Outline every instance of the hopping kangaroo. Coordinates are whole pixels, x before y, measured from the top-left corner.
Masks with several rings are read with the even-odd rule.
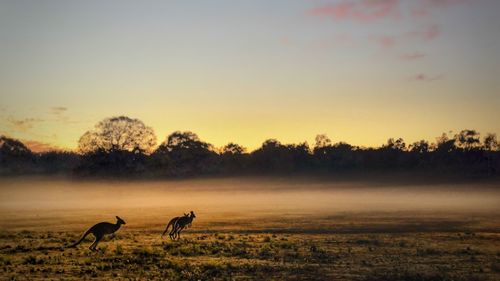
[[[190,213],[188,216],[184,216],[178,219],[174,225],[174,226],[172,230],[169,234],[172,240],[175,239],[180,239],[180,234],[182,230],[191,224],[194,218],[196,218],[196,217],[193,211],[190,211]]]
[[[175,229],[175,226],[178,220],[183,217],[189,217],[189,215],[185,213],[184,212],[184,216],[180,216],[172,218],[167,225],[164,231],[161,236],[162,237],[163,237],[170,227],[171,225],[172,227],[172,231]],[[172,240],[172,232],[171,233],[170,231],[169,235]]]
[[[103,222],[96,224],[87,230],[78,241],[67,247],[71,248],[75,247],[83,241],[85,237],[92,233],[95,237],[94,242],[88,248],[93,251],[97,250],[97,245],[104,235],[108,234],[112,234],[120,228],[122,224],[126,224],[124,220],[117,216],[116,215],[117,222],[114,224],[107,222]]]

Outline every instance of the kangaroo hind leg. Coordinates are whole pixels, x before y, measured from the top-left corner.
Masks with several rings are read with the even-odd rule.
[[[180,226],[177,231],[176,234],[177,234],[176,237],[177,235],[177,240],[181,239],[180,238],[181,231],[183,230],[185,226]]]
[[[170,231],[169,235],[171,239],[171,240],[175,240],[176,236],[176,231],[178,227],[178,225],[176,224],[174,224],[171,231]]]
[[[95,238],[94,242],[90,245],[89,249],[93,251],[96,251],[97,250],[97,246],[100,241],[103,237],[103,235],[101,234],[95,234]]]

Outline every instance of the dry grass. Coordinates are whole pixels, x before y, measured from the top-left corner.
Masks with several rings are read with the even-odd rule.
[[[100,244],[101,252],[90,252],[87,248],[92,241],[87,240],[76,249],[67,249],[63,247],[78,238],[81,232],[73,230],[69,232],[48,230],[41,227],[31,231],[7,230],[0,232],[0,278],[5,280],[42,279],[70,280],[95,278],[99,279],[148,280],[298,280],[437,280],[500,280],[500,234],[496,231],[472,230],[464,226],[465,231],[458,231],[459,225],[443,223],[441,229],[416,232],[407,230],[383,232],[373,230],[387,224],[388,218],[379,217],[379,222],[368,225],[358,223],[351,216],[351,224],[345,223],[344,228],[337,228],[338,232],[330,231],[314,231],[318,228],[305,228],[299,233],[297,224],[285,228],[286,221],[277,228],[269,228],[277,218],[271,218],[266,222],[257,219],[240,224],[233,221],[231,226],[214,227],[208,222],[197,224],[185,232],[182,240],[174,242],[160,237],[161,226],[155,224],[121,229],[113,240],[106,239]],[[422,229],[430,229],[427,221],[432,227],[433,223],[425,220],[421,223]],[[257,225],[258,220],[264,224],[264,228],[248,228],[248,225]],[[315,221],[320,225],[327,225],[328,217]]]
[[[214,180],[163,182],[73,182],[66,180],[30,181],[20,179],[0,182],[0,280],[80,280],[90,279],[133,280],[334,280],[387,281],[500,280],[500,210],[498,206],[499,189],[491,186],[378,186],[314,181]],[[90,238],[74,250],[63,247],[78,239],[85,229],[100,221],[113,221],[116,214],[127,222],[113,239],[107,238],[99,244],[100,252],[89,252]],[[160,236],[168,219],[193,209],[197,216],[192,227],[184,232],[181,240],[173,242]]]

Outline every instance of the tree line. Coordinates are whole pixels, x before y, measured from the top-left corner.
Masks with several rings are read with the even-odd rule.
[[[422,171],[436,173],[481,175],[488,176],[498,175],[500,170],[500,147],[495,134],[486,134],[482,139],[479,132],[469,129],[464,130],[452,136],[444,133],[433,143],[423,140],[408,144],[401,138],[389,138],[387,143],[377,148],[367,148],[354,146],[344,142],[333,143],[326,135],[316,135],[314,147],[309,146],[306,142],[295,144],[283,144],[275,139],[268,139],[256,150],[249,152],[243,147],[235,143],[230,143],[219,149],[201,140],[195,133],[188,131],[177,131],[172,133],[159,146],[153,129],[145,125],[142,121],[124,116],[103,119],[94,128],[84,133],[79,140],[77,152],[54,151],[35,153],[18,140],[0,135],[0,175],[48,174],[67,174],[79,176],[140,176],[163,177],[185,177],[203,175],[289,174],[293,173],[312,174],[331,174],[347,172],[382,171]]]

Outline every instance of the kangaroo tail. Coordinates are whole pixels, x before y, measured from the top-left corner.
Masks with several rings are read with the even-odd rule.
[[[78,241],[66,247],[69,248],[73,248],[75,247],[83,241],[86,237],[87,236],[91,233],[90,229],[86,231],[81,237]]]
[[[170,226],[174,223],[175,219],[172,219],[167,225],[164,231],[161,236],[162,238],[165,234],[165,232],[166,234]]]

